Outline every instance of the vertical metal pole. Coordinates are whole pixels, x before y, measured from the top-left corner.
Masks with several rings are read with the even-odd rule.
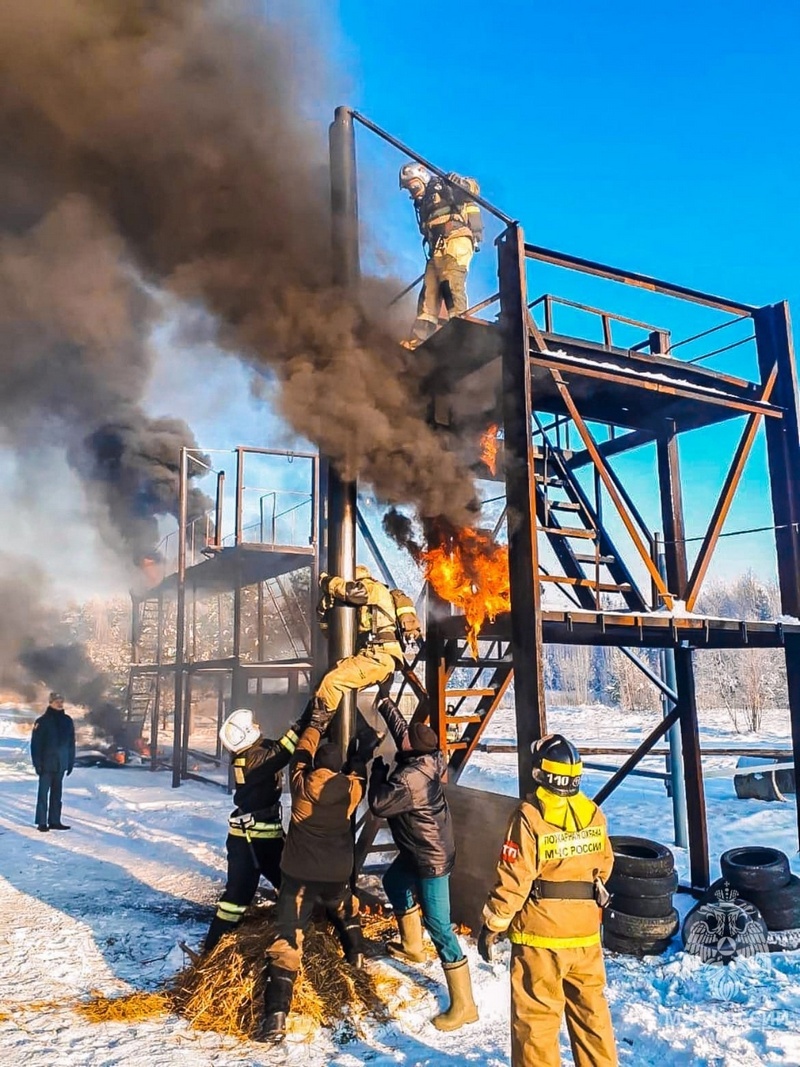
[[[692,887],[697,889],[708,887],[710,868],[708,850],[708,838],[692,649],[679,648],[674,652],[675,685],[680,713],[680,729],[686,799],[687,830]],[[678,599],[684,594],[688,581],[688,572],[677,438],[674,423],[669,423],[657,438],[657,457],[662,519],[664,531],[664,551],[667,586]],[[668,335],[658,334],[650,339],[659,352],[668,350]]]
[[[798,376],[788,304],[782,303],[764,307],[754,313],[754,319],[759,368],[762,382],[767,380],[773,366],[778,365],[778,375],[772,402],[783,409],[783,417],[765,419],[767,451],[782,611],[787,615],[800,618],[800,398],[798,394]],[[800,763],[800,640],[794,635],[786,635],[785,652],[793,753],[796,774]],[[800,844],[800,802],[797,806],[797,831]]]
[[[511,647],[514,670],[519,786],[521,797],[529,791],[532,771],[531,743],[546,734],[546,716],[543,668],[543,646],[538,559],[535,474],[532,434],[532,396],[531,392],[524,239],[521,228],[514,223],[497,239],[502,337],[503,410],[506,495],[509,514],[508,530],[511,603]]]
[[[357,289],[360,279],[356,156],[353,117],[349,109],[341,107],[336,109],[334,121],[330,128],[330,156],[332,239],[334,283],[353,294]],[[344,481],[334,467],[327,463],[328,569],[346,580],[353,580],[355,570],[357,485],[355,481]],[[343,604],[337,606],[332,613],[328,642],[329,666],[341,659],[354,654],[356,645],[356,610]],[[342,699],[333,727],[334,736],[344,754],[355,731],[356,713],[356,696],[351,692]]]
[[[669,754],[666,758],[669,775],[668,790],[672,803],[675,846],[688,849],[688,832],[686,794],[681,746],[680,726],[676,722],[668,731]],[[677,691],[674,648],[661,649],[662,679],[673,692]],[[653,535],[656,562],[662,577],[666,579],[666,562],[659,534]],[[673,710],[674,704],[666,695],[661,694],[662,708],[664,718]]]
[[[164,607],[163,598],[163,592],[159,592],[158,599],[157,622],[156,660],[157,668],[155,680],[154,703],[151,719],[150,762],[150,770],[156,770],[158,766],[157,758],[159,734],[159,716],[161,700],[163,652]]]
[[[235,544],[239,545],[242,540],[243,518],[243,496],[244,486],[243,482],[244,478],[244,451],[242,447],[237,447],[236,452],[236,481]]]
[[[214,545],[217,547],[222,547],[223,540],[222,535],[223,511],[225,472],[220,470],[217,475],[216,497],[215,518],[215,526]]]
[[[174,690],[174,710],[172,768],[172,787],[179,787],[181,780],[181,747],[183,732],[182,724],[185,638],[186,535],[188,511],[188,449],[182,446],[180,453],[179,497],[178,518],[178,557],[176,598],[176,640]]]
[[[694,651],[690,648],[678,648],[675,652],[676,688],[679,698],[681,739],[687,798],[687,814],[691,887],[696,890],[706,889],[710,883],[710,869],[706,812],[701,759],[693,661]]]

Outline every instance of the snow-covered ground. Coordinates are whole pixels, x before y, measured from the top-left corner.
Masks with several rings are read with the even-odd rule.
[[[73,827],[69,833],[39,834],[33,824],[36,783],[27,752],[32,713],[0,707],[0,1063],[42,1067],[104,1067],[145,1064],[149,1067],[243,1067],[262,1064],[351,1065],[359,1064],[493,1067],[508,1063],[508,1007],[507,948],[493,968],[481,962],[470,939],[466,939],[481,1021],[452,1035],[439,1034],[427,1021],[443,998],[440,969],[435,961],[415,970],[381,960],[371,966],[396,967],[420,993],[391,1024],[372,1026],[366,1040],[341,1045],[327,1032],[274,1049],[193,1030],[180,1018],[127,1024],[86,1022],[70,1006],[90,994],[154,989],[185,963],[178,941],[200,942],[224,878],[225,817],[231,801],[219,790],[192,782],[172,791],[166,774],[135,768],[108,770],[78,768],[66,780],[64,818]],[[622,1065],[753,1067],[763,1064],[800,1065],[800,953],[778,953],[722,970],[682,953],[678,938],[663,957],[642,961],[608,955],[609,996]],[[757,842],[776,846],[789,853],[796,874],[795,805],[736,800],[731,779],[714,779],[706,786],[712,856],[733,845]],[[613,833],[637,833],[672,843],[671,810],[661,781],[631,778],[605,804]],[[635,742],[653,724],[600,707],[556,710],[550,723],[584,744]],[[514,754],[480,754],[469,768],[463,784],[514,792]],[[704,741],[732,739],[730,721],[723,713],[705,716]],[[760,741],[786,742],[786,717],[769,716]],[[499,711],[491,733],[498,737],[513,734],[513,718]],[[586,777],[590,794],[606,776],[594,772]],[[692,900],[679,894],[675,904],[685,913]],[[564,1064],[572,1063],[565,1035],[561,1036]],[[686,872],[686,854],[676,850],[678,867]]]

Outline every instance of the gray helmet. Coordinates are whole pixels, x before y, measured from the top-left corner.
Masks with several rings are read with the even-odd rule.
[[[407,189],[413,180],[420,180],[426,187],[431,179],[431,174],[425,167],[416,162],[405,163],[400,169],[399,176],[399,187],[402,189]]]

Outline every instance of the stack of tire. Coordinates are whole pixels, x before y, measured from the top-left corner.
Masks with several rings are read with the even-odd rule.
[[[607,886],[613,898],[603,913],[603,944],[608,950],[632,956],[659,955],[665,951],[679,926],[679,918],[672,899],[678,884],[673,855],[666,846],[648,839],[624,836],[611,836],[610,840],[614,853],[614,867]]]
[[[777,849],[760,846],[732,848],[721,855],[720,861],[722,880],[734,887],[742,898],[757,908],[770,931],[782,931],[800,929],[800,878],[791,874],[788,857]],[[713,889],[720,883],[714,883]]]

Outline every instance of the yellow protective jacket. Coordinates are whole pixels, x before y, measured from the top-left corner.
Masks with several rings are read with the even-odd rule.
[[[394,602],[388,587],[370,577],[349,581],[337,576],[330,576],[325,579],[325,590],[329,596],[354,606],[358,607],[358,631],[357,644],[359,649],[374,643],[400,663],[404,661],[403,651],[398,639],[398,620]]]
[[[578,948],[599,943],[601,911],[594,899],[537,898],[532,891],[537,878],[547,883],[570,882],[593,883],[596,877],[606,880],[613,868],[613,853],[608,836],[605,817],[597,806],[581,792],[570,798],[559,797],[540,787],[521,803],[510,822],[497,868],[497,882],[484,907],[483,921],[493,931],[507,931],[511,942],[543,948]]]

